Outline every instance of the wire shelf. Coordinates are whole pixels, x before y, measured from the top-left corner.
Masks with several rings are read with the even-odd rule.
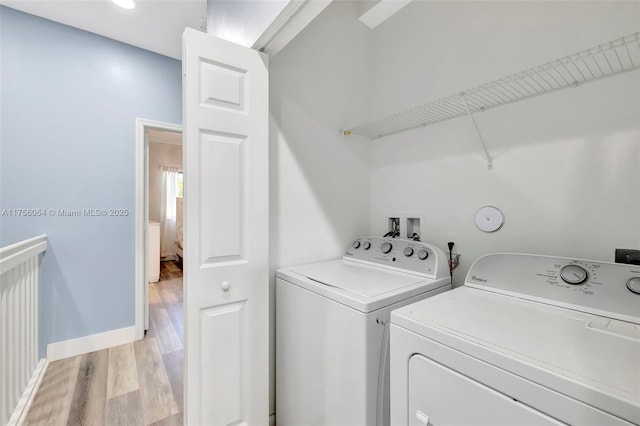
[[[635,33],[630,35],[505,77],[392,115],[341,132],[346,136],[356,134],[374,139],[425,126],[461,116],[483,111],[487,109],[565,88],[578,86],[583,83],[639,68],[640,64],[640,33]]]

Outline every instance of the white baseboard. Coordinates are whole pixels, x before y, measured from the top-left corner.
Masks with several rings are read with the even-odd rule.
[[[44,377],[48,364],[47,359],[43,358],[38,363],[14,411],[6,426],[11,426],[22,425],[24,421],[41,383],[43,377]]]
[[[135,341],[135,326],[131,326],[123,328],[59,342],[54,343],[47,345],[47,357],[50,362],[61,359],[79,355],[132,342]]]

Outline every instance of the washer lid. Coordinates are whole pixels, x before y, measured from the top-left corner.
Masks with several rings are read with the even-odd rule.
[[[295,267],[290,270],[324,285],[344,290],[362,297],[370,298],[423,281],[424,277],[382,269],[383,268],[359,264],[347,261],[338,261]]]
[[[393,311],[391,322],[476,358],[632,422],[640,424],[640,326],[635,324],[472,288],[465,286]]]
[[[405,300],[449,285],[448,277],[436,280],[412,274],[387,269],[349,260],[335,260],[330,261],[278,270],[276,274],[277,278],[364,313],[368,313]]]

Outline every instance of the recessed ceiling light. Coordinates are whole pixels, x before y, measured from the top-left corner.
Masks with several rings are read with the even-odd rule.
[[[115,4],[123,8],[127,9],[131,9],[135,8],[135,4],[133,0],[112,0]]]

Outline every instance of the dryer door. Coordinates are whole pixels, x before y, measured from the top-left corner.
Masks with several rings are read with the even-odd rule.
[[[480,383],[458,373],[421,355],[413,355],[409,361],[409,414],[408,418],[409,425],[443,425],[510,426],[516,424],[543,425],[562,425],[562,423]]]

